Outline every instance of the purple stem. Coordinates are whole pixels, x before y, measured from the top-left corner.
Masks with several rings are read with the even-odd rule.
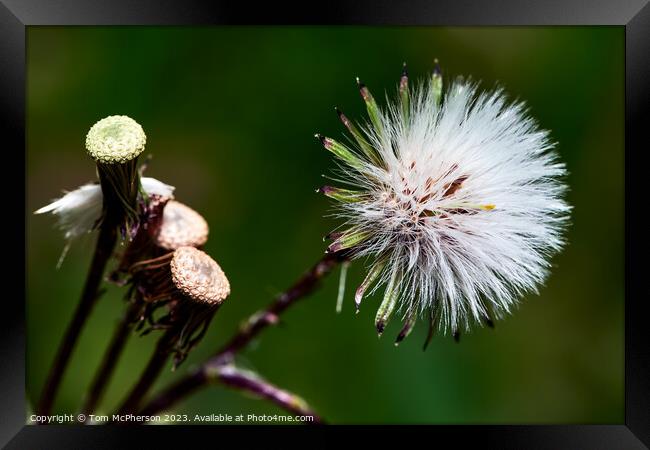
[[[342,252],[326,254],[290,288],[276,297],[268,307],[252,315],[226,344],[205,363],[165,389],[140,410],[139,415],[151,415],[167,409],[186,396],[206,385],[210,381],[215,378],[231,386],[241,388],[254,386],[248,384],[239,376],[229,375],[224,378],[222,374],[224,367],[233,367],[229,364],[233,359],[235,354],[244,348],[267,327],[278,322],[279,315],[300,299],[306,297],[316,289],[320,280],[330,273],[335,266],[347,259],[347,255]],[[279,398],[300,398],[292,394],[283,391],[256,378],[258,394],[273,401],[280,406],[296,414],[296,410],[290,408],[289,404],[272,397],[273,393],[284,393]],[[311,415],[317,420],[321,420],[312,413],[306,414],[301,410],[299,415]]]
[[[72,355],[76,343],[81,333],[82,329],[94,306],[99,296],[98,292],[105,268],[117,241],[117,231],[115,225],[107,224],[100,229],[90,269],[86,279],[81,299],[75,311],[74,316],[67,329],[47,379],[36,410],[39,415],[48,415],[51,411],[55,397],[62,380],[63,375]]]

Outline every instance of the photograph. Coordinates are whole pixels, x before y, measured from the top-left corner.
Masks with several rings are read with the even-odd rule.
[[[368,446],[385,446],[389,440],[501,450],[641,450],[650,448],[650,361],[645,307],[643,209],[650,70],[650,0],[535,2],[456,2],[445,0],[330,2],[313,11],[294,4],[205,1],[0,0],[0,106],[5,166],[6,253],[20,260],[6,266],[0,373],[0,448],[10,450],[172,448],[237,441],[246,447],[330,447],[354,436]]]
[[[295,26],[29,26],[25,36],[25,185],[26,231],[25,361],[26,425],[386,425],[625,424],[625,339],[626,278],[625,265],[625,27],[616,26],[520,26],[498,27],[424,26]]]

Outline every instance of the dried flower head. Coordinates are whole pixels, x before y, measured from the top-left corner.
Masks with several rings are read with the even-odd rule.
[[[167,351],[174,353],[174,367],[178,366],[192,349],[200,342],[206,331],[212,318],[224,300],[230,293],[230,286],[228,280],[219,265],[207,254],[193,247],[181,247],[175,251],[150,259],[140,261],[132,265],[129,271],[131,276],[128,297],[140,310],[135,321],[139,323],[135,330],[140,330],[146,322],[151,325],[141,333],[145,334],[157,329],[167,330],[165,334],[169,346]],[[159,314],[159,310],[167,310],[163,315]]]
[[[211,304],[220,304],[230,293],[230,283],[217,262],[204,252],[193,247],[185,246],[175,250],[171,263],[171,273],[174,284],[184,295],[194,300]]]
[[[141,154],[144,150],[146,142],[146,136],[143,129],[136,121],[125,115],[113,115],[100,120],[91,127],[86,137],[86,148],[89,155],[98,162],[106,164],[124,163],[134,159]]]
[[[367,106],[370,121],[360,129],[339,111],[339,117],[351,135],[351,146],[317,134],[325,148],[333,153],[340,165],[339,177],[349,188],[325,186],[319,191],[337,201],[337,215],[345,220],[345,230],[331,233],[333,242],[328,251],[350,251],[353,258],[368,257],[371,263],[367,276],[358,289],[355,298],[357,308],[366,292],[385,285],[384,297],[376,316],[375,324],[380,335],[395,310],[402,310],[405,325],[398,337],[398,343],[410,332],[418,315],[429,317],[431,329],[451,330],[455,334],[475,321],[492,322],[493,318],[509,312],[523,293],[537,290],[548,274],[549,257],[563,247],[562,231],[566,224],[570,208],[562,198],[566,188],[562,180],[565,170],[546,131],[540,129],[521,103],[507,101],[502,89],[480,93],[475,83],[457,79],[444,92],[440,70],[436,63],[432,76],[414,89],[410,88],[406,69],[402,75],[396,100],[389,100],[386,109],[379,108],[367,87],[358,81],[361,95]]]
[[[164,206],[162,221],[160,227],[154,240],[156,244],[163,249],[174,250],[184,246],[199,247],[203,245],[207,242],[209,230],[208,223],[201,215],[191,208],[184,204],[177,201],[170,201]]]

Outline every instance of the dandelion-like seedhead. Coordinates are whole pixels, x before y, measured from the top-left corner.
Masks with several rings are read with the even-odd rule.
[[[323,186],[319,191],[337,201],[335,215],[345,220],[344,226],[328,236],[334,240],[327,251],[349,251],[353,258],[365,258],[370,261],[368,274],[356,292],[357,309],[364,295],[384,286],[384,296],[374,321],[380,335],[393,313],[398,309],[403,313],[404,325],[397,342],[410,333],[418,315],[427,316],[431,327],[456,332],[476,321],[490,322],[510,311],[525,292],[536,292],[547,276],[550,266],[549,257],[563,247],[562,232],[567,222],[570,208],[562,198],[567,188],[561,179],[566,173],[547,131],[541,130],[521,102],[509,102],[501,89],[480,93],[477,84],[458,78],[444,90],[440,71],[437,65],[431,77],[412,89],[405,69],[402,75],[396,100],[389,99],[386,109],[380,108],[366,86],[359,82],[360,93],[367,106],[370,121],[359,128],[339,111],[339,117],[351,135],[350,145],[317,134],[324,147],[334,154],[340,166],[337,177],[346,187]]]
[[[143,152],[146,144],[146,136],[142,128],[136,121],[125,115],[113,115],[100,120],[91,127],[86,137],[86,148],[89,155],[99,163],[108,164],[123,163],[133,160]]]
[[[184,246],[200,247],[206,243],[208,238],[209,230],[207,221],[197,212],[183,203],[176,201],[170,201],[164,206],[162,221],[155,239],[155,244],[164,249],[170,250],[174,250]]]

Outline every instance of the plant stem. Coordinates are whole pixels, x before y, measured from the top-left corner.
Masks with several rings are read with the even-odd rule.
[[[171,353],[171,349],[178,333],[174,326],[165,332],[158,342],[153,354],[140,378],[118,410],[117,414],[125,414],[135,412],[137,408],[153,383],[161,372]]]
[[[290,288],[276,297],[268,307],[254,314],[242,325],[237,333],[216,353],[207,362],[164,390],[152,400],[141,410],[140,415],[151,415],[168,408],[183,398],[209,382],[214,371],[229,364],[233,359],[236,353],[245,347],[265,328],[278,322],[279,315],[300,299],[306,297],[316,289],[318,282],[331,272],[336,265],[347,260],[347,255],[342,252],[326,254]]]
[[[259,397],[266,399],[297,416],[308,416],[312,418],[308,423],[317,424],[323,423],[321,418],[312,410],[302,398],[290,392],[280,388],[264,380],[254,373],[240,369],[231,364],[223,364],[210,367],[203,365],[200,370],[195,370],[167,390],[167,395],[159,397],[150,403],[137,414],[144,416],[149,416],[165,410],[179,399],[191,394],[198,388],[206,384],[219,382],[229,387],[254,394]]]
[[[331,272],[334,267],[347,259],[341,252],[326,254],[292,286],[286,291],[278,295],[268,307],[254,314],[242,324],[239,330],[210,360],[223,362],[231,360],[236,353],[245,347],[262,331],[270,325],[276,324],[279,319],[279,315],[299,300],[311,294],[318,287],[318,282]]]
[[[199,388],[207,384],[209,380],[203,366],[201,366],[197,369],[194,369],[182,378],[165,389],[162,393],[158,395],[141,409],[138,415],[152,415],[166,410],[181,399],[191,394]]]
[[[124,348],[132,327],[133,322],[142,308],[137,302],[132,302],[117,327],[112,338],[108,349],[105,354],[100,367],[96,374],[83,406],[82,412],[87,415],[93,413],[102,398],[109,381],[117,365],[118,360]]]
[[[208,378],[216,380],[230,387],[251,393],[266,399],[297,416],[309,416],[313,419],[308,423],[322,423],[320,417],[313,412],[303,399],[296,395],[267,382],[254,373],[249,371],[245,371],[238,368],[231,364],[211,368]]]
[[[117,231],[115,226],[110,223],[106,223],[101,226],[90,268],[85,283],[80,302],[77,307],[72,320],[67,329],[59,348],[52,367],[48,376],[37,409],[39,415],[46,415],[50,413],[64,373],[83,327],[92,310],[99,296],[98,291],[108,261],[111,256],[117,240]]]

